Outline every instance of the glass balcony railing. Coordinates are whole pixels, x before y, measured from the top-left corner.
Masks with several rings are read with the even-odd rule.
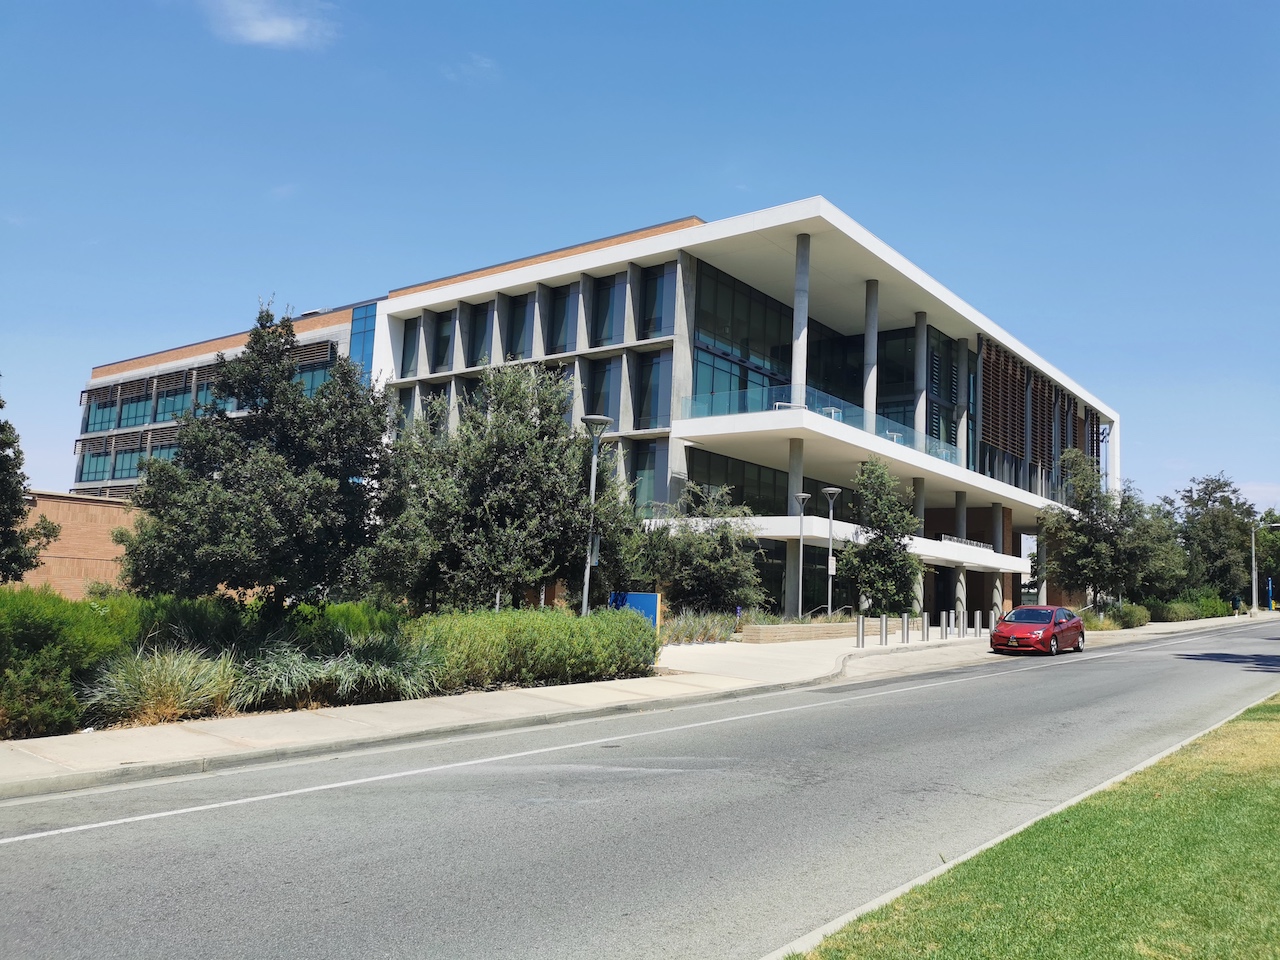
[[[805,391],[805,403],[800,407],[851,427],[873,433],[880,437],[956,465],[960,464],[959,451],[955,445],[918,433],[911,427],[877,415],[870,415],[861,407],[810,387]],[[790,384],[770,387],[752,387],[744,390],[696,395],[683,398],[680,403],[681,418],[685,419],[795,409]]]

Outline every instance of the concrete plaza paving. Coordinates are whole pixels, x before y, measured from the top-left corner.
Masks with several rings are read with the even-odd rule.
[[[277,713],[251,714],[142,727],[115,728],[0,743],[0,799],[39,795],[163,776],[175,776],[394,743],[434,738],[722,698],[843,678],[867,681],[957,668],[991,660],[986,635],[901,643],[894,638],[883,647],[869,625],[865,647],[859,648],[854,637],[763,644],[715,643],[663,647],[656,676],[581,684],[475,692],[418,700]],[[1244,617],[1150,625],[1132,630],[1089,633],[1088,649],[1248,622]],[[1260,615],[1280,622],[1280,613]]]

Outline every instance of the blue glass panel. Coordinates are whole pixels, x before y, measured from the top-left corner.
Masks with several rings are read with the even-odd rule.
[[[116,405],[114,401],[104,403],[93,402],[89,404],[85,430],[86,433],[100,432],[112,429],[115,425]]]
[[[370,382],[372,371],[374,336],[376,321],[376,303],[353,308],[350,340],[349,357],[362,371],[366,383]]]
[[[138,426],[151,422],[151,396],[137,396],[125,399],[121,406],[121,411],[119,423],[120,427]]]
[[[139,471],[139,462],[143,451],[136,450],[120,451],[115,454],[112,478],[117,480],[137,478]]]
[[[108,479],[110,472],[112,458],[110,454],[106,452],[86,453],[82,455],[78,481],[98,481]]]
[[[174,390],[161,393],[157,399],[156,422],[163,422],[175,420],[190,408],[191,394],[189,390]]]

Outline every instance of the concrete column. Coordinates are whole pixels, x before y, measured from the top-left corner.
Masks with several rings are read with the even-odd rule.
[[[957,625],[966,623],[968,608],[966,573],[966,568],[958,565],[954,570],[955,583],[954,596],[954,612]]]
[[[789,617],[799,616],[801,611],[801,600],[799,589],[801,557],[798,540],[787,540],[787,558],[784,582],[784,614]],[[795,494],[803,491],[804,453],[804,440],[792,437],[789,441],[789,460],[787,506],[788,516],[800,517],[800,506],[795,499]],[[797,520],[797,533],[799,528]]]
[[[451,432],[456,429],[460,421],[459,408],[460,393],[457,377],[451,377],[446,385],[447,411],[446,427]]]
[[[925,478],[912,478],[913,504],[913,511],[917,521],[916,535],[921,537],[925,536]]]
[[[866,281],[865,308],[864,358],[863,367],[863,407],[866,413],[862,429],[875,433],[875,417],[877,409],[878,357],[878,280],[870,279]]]
[[[676,265],[676,301],[673,333],[671,381],[672,391],[670,407],[673,420],[683,417],[685,401],[693,395],[693,350],[697,265],[697,261],[685,251],[678,251]]]
[[[575,346],[571,348],[581,352],[591,347],[589,317],[594,308],[595,279],[587,274],[581,274],[578,289],[577,320]]]
[[[959,490],[955,492],[955,536],[962,538],[967,538],[967,492]]]
[[[449,367],[452,372],[457,373],[465,369],[465,350],[464,337],[469,326],[469,319],[464,319],[464,314],[469,313],[470,306],[460,301],[452,311],[449,321],[452,327],[452,333],[450,339],[450,363]]]
[[[969,369],[969,352],[967,339],[961,339],[955,342],[959,353],[957,403],[957,446],[960,468],[968,468],[968,427]]]
[[[1044,527],[1042,523],[1037,523],[1037,542],[1036,546],[1037,566],[1039,573],[1037,584],[1037,605],[1047,605],[1047,579],[1045,575],[1045,567],[1047,556],[1047,547]]]
[[[534,298],[531,358],[538,359],[546,356],[545,328],[552,310],[553,298],[552,287],[539,283],[536,288]]]
[[[638,376],[635,367],[638,361],[638,356],[631,351],[626,351],[622,356],[617,358],[620,368],[618,420],[610,430],[629,431],[634,429],[633,394],[633,385]]]
[[[489,355],[491,364],[498,364],[505,363],[507,356],[506,348],[510,321],[510,297],[498,292],[490,309],[491,320],[489,341],[490,345]]]
[[[638,341],[638,318],[642,309],[641,298],[643,294],[643,277],[642,268],[634,263],[627,263],[627,285],[625,294],[623,344],[630,344]]]
[[[998,571],[992,574],[991,612],[992,624],[994,625],[1003,614],[1004,599],[1003,592],[1003,580],[1005,575]]]
[[[796,254],[794,280],[793,319],[793,343],[791,381],[792,385],[791,402],[796,405],[804,405],[806,401],[807,370],[808,316],[810,275],[810,235],[800,233],[796,238]]]
[[[1112,492],[1120,490],[1121,484],[1120,431],[1120,424],[1118,419],[1111,423],[1107,446],[1107,457],[1106,461],[1107,471],[1107,490]]]
[[[924,607],[924,576],[922,571],[915,578],[913,586],[913,615],[923,615]],[[927,639],[927,631],[924,638]]]
[[[585,380],[588,370],[588,360],[578,357],[573,359],[573,375],[571,427],[575,430],[581,429],[581,419],[585,414]]]
[[[924,451],[928,434],[927,411],[928,353],[928,328],[926,312],[915,312],[914,349],[914,418],[915,448]]]

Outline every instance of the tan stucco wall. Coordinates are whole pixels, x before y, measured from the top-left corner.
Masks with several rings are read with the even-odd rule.
[[[41,555],[42,564],[24,577],[22,584],[36,587],[48,584],[57,592],[71,599],[83,599],[87,584],[94,582],[115,583],[119,574],[119,559],[124,549],[110,541],[113,528],[132,524],[127,515],[129,504],[102,498],[33,491],[28,494],[35,502],[30,506],[29,523],[42,515],[61,526],[61,534]]]

